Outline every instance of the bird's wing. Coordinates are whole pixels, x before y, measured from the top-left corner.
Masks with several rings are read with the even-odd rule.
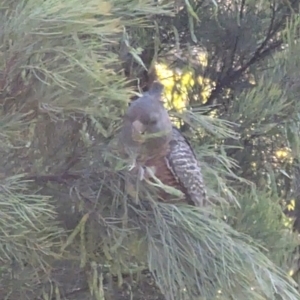
[[[188,200],[192,202],[196,206],[204,206],[207,200],[206,191],[204,183],[201,169],[194,153],[190,145],[180,132],[180,131],[173,127],[173,135],[169,151],[166,157],[166,162],[168,167],[176,179],[183,187],[186,191]]]

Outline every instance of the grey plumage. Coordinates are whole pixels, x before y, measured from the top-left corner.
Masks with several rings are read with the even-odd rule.
[[[133,102],[126,113],[120,135],[120,143],[128,158],[132,159],[134,167],[140,170],[147,167],[154,170],[154,174],[162,183],[173,187],[183,192],[185,201],[196,206],[202,206],[206,204],[206,191],[200,166],[191,147],[180,131],[173,127],[166,109],[160,99],[163,86],[159,83],[155,83],[150,90],[141,97]],[[168,201],[168,198],[164,194],[163,201]],[[151,137],[147,138],[148,134]]]

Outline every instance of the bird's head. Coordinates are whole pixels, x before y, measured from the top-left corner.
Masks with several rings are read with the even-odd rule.
[[[163,89],[162,85],[158,83],[154,83],[151,89],[141,97],[133,102],[128,109],[124,117],[124,121],[120,136],[121,141],[128,155],[137,157],[139,155],[150,155],[158,151],[170,141],[172,130],[172,125],[167,111],[164,107],[161,101],[161,93]]]

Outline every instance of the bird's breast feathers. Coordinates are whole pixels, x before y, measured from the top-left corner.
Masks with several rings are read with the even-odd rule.
[[[158,179],[165,185],[173,188],[182,192],[186,202],[193,205],[200,206],[205,205],[206,199],[206,193],[203,181],[201,169],[194,153],[190,145],[178,130],[174,128],[173,133],[173,137],[167,148],[166,147],[159,152],[145,160],[138,162],[139,169],[143,169],[143,177],[139,176],[139,180],[146,180],[155,181],[154,175]],[[172,202],[175,197],[166,192],[167,190],[164,188],[160,198],[168,202],[168,201]]]

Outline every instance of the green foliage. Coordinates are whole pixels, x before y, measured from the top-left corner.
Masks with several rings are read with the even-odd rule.
[[[234,228],[240,232],[246,234],[256,240],[263,248],[262,250],[265,254],[288,272],[292,267],[292,259],[294,250],[299,242],[296,236],[289,230],[290,224],[288,218],[284,215],[280,206],[280,198],[268,188],[266,190],[246,191],[239,198],[240,209],[231,209],[226,212],[226,221]]]
[[[279,165],[267,164],[265,159],[279,144],[272,139],[275,131],[284,140],[296,144],[298,106],[295,95],[297,87],[290,91],[282,81],[287,69],[294,66],[288,59],[290,50],[297,54],[296,35],[299,18],[295,15],[288,24],[286,16],[292,14],[289,7],[279,4],[274,27],[267,33],[268,23],[272,17],[272,10],[257,6],[252,0],[247,3],[247,13],[245,19],[237,12],[244,10],[244,0],[235,6],[207,1],[207,7],[195,2],[176,3],[176,11],[172,11],[172,3],[157,3],[147,0],[89,1],[30,0],[26,1],[2,1],[0,15],[1,22],[0,75],[1,102],[0,123],[1,128],[0,141],[1,170],[0,223],[1,299],[103,299],[104,295],[116,299],[117,284],[125,283],[124,274],[139,274],[142,270],[150,269],[165,299],[194,299],[200,295],[212,299],[216,297],[224,299],[274,299],[280,295],[283,299],[299,299],[299,295],[287,275],[289,252],[294,242],[292,233],[284,233],[279,206],[281,195],[275,194],[280,177],[274,170]],[[122,70],[122,64],[128,55],[134,58],[137,65],[150,66],[139,57],[148,46],[157,58],[165,55],[175,57],[169,48],[181,46],[184,54],[190,53],[189,38],[209,54],[207,69],[212,71],[209,78],[216,83],[215,91],[206,104],[191,101],[192,113],[173,114],[187,123],[189,130],[185,133],[190,140],[202,164],[210,198],[223,206],[214,206],[210,212],[190,207],[161,204],[155,201],[155,192],[146,184],[139,186],[139,199],[132,199],[124,192],[124,180],[128,179],[114,145],[122,115],[132,94]],[[289,48],[278,54],[279,64],[271,70],[263,71],[263,66],[271,66],[272,60],[263,59],[278,46],[282,29]],[[236,25],[241,25],[246,32],[230,60],[227,55],[233,42],[218,44],[228,38],[228,33],[239,34]],[[253,189],[254,183],[260,187],[260,179],[273,178],[269,189]],[[247,91],[240,84],[250,79],[248,71],[258,81]],[[195,76],[208,74],[203,67],[188,61],[195,70]],[[222,106],[217,102],[234,96],[236,101]],[[178,32],[177,41],[170,37],[176,26]],[[262,160],[259,155],[263,149],[268,152]],[[191,93],[199,94],[199,83]],[[251,70],[254,60],[260,68]],[[253,32],[245,30],[254,23]],[[146,291],[140,298],[145,299],[149,296]],[[154,32],[156,37],[152,40],[148,37]],[[239,61],[239,65],[234,67],[233,61]],[[267,34],[266,42],[260,41]],[[257,173],[264,169],[262,176]]]
[[[187,118],[183,118],[185,122],[186,135],[191,136],[195,148],[205,167],[206,177],[213,193],[216,189],[226,200],[230,199],[225,193],[229,190],[234,191],[234,199],[239,199],[240,209],[232,208],[224,212],[236,230],[247,233],[264,246],[266,255],[287,270],[291,267],[291,256],[299,242],[286,226],[286,220],[282,215],[282,208],[290,199],[299,198],[299,183],[298,158],[299,132],[298,128],[299,110],[298,60],[299,42],[299,24],[298,1],[291,1],[279,3],[270,0],[258,4],[257,1],[220,2],[216,10],[212,5],[205,5],[196,2],[192,3],[193,9],[197,13],[199,21],[190,26],[189,9],[182,10],[160,28],[161,41],[165,41],[165,34],[169,33],[167,41],[161,48],[167,49],[169,55],[161,56],[161,60],[178,74],[183,73],[188,65],[189,73],[193,74],[194,84],[183,88],[182,92],[189,88],[187,103],[195,115],[204,114],[212,118],[216,117],[231,122],[237,135],[218,138],[198,128]],[[215,149],[215,156],[223,162],[215,165],[214,155],[206,149]],[[177,85],[174,92],[174,102],[181,91]],[[208,89],[213,89],[209,96],[203,97],[203,92]],[[258,188],[252,189],[249,196],[249,181]],[[211,177],[213,169],[218,176]],[[197,55],[205,56],[204,62]],[[284,156],[277,156],[280,149]]]
[[[86,230],[84,222],[77,226],[85,210],[89,214],[93,201],[106,196],[98,193],[101,185],[93,173],[97,169],[105,173],[105,165],[99,164],[109,137],[115,134],[122,113],[130,96],[120,65],[118,46],[124,27],[129,23],[132,28],[147,26],[146,16],[164,12],[164,7],[158,8],[149,1],[110,2],[104,1],[1,1],[1,22],[0,85],[1,89],[0,142],[1,168],[2,172],[0,206],[1,214],[0,255],[2,263],[1,285],[8,288],[1,289],[0,298],[32,299],[41,295],[58,298],[62,295],[73,295],[75,289],[79,297],[88,299],[90,293],[85,284],[87,278],[81,268],[91,266],[92,246],[84,244],[85,238],[93,242],[92,233],[99,244],[102,239],[97,232]],[[111,193],[106,195],[111,203]]]
[[[0,197],[1,215],[0,225],[1,231],[0,240],[0,250],[1,256],[6,262],[10,258],[17,261],[29,261],[33,263],[43,263],[43,256],[56,256],[55,249],[57,250],[59,243],[58,237],[64,233],[58,225],[55,226],[56,215],[54,211],[54,206],[49,197],[37,194],[32,194],[33,191],[29,189],[28,182],[22,180],[23,175],[1,178],[1,193]],[[31,249],[29,253],[27,249]]]
[[[293,286],[284,279],[286,275],[272,264],[262,253],[255,244],[254,240],[236,231],[219,220],[214,218],[206,212],[188,207],[175,207],[159,204],[154,210],[154,220],[152,226],[147,225],[150,246],[149,251],[149,262],[152,270],[156,272],[157,281],[167,293],[167,299],[189,299],[200,290],[202,297],[209,299],[216,299],[220,289],[221,291],[221,299],[274,299],[275,290],[284,299],[297,299]]]

